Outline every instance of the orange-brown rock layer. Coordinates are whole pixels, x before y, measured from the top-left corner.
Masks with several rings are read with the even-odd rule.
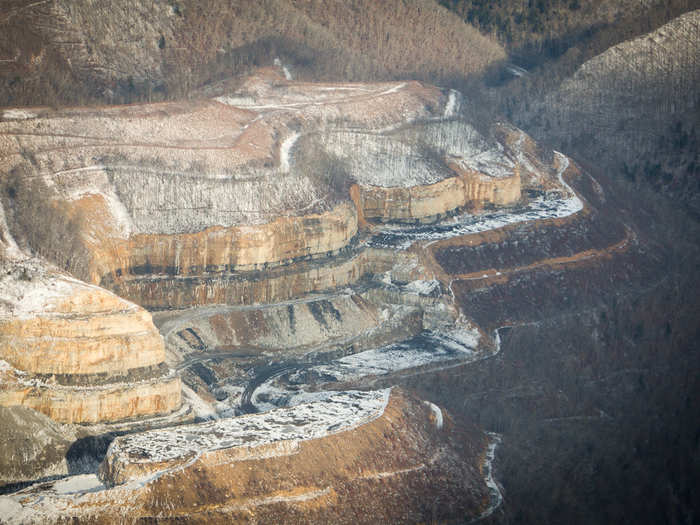
[[[68,278],[57,275],[46,279],[44,283],[27,281],[25,286],[20,280],[6,285],[17,287],[16,302],[12,311],[0,317],[0,357],[16,368],[34,374],[119,374],[131,369],[155,366],[164,361],[165,355],[163,342],[153,323],[149,313],[105,290]]]
[[[275,303],[290,300],[309,293],[349,286],[355,283],[367,274],[385,272],[391,268],[392,261],[374,257],[373,250],[366,250],[346,258],[303,262],[287,267],[278,267],[264,272],[244,272],[233,274],[217,274],[186,277],[173,276],[153,277],[128,277],[116,280],[106,280],[101,284],[119,295],[150,309],[177,308],[209,304],[238,304]]]
[[[165,356],[162,338],[155,330],[149,314],[141,309],[137,311],[78,318],[67,317],[55,318],[36,317],[28,320],[14,320],[0,325],[0,355],[17,368],[39,374],[115,374],[133,369],[158,365],[163,362]]]
[[[101,288],[82,282],[46,266],[40,260],[5,261],[0,279],[0,406],[20,405],[38,410],[57,421],[69,423],[92,423],[168,413],[180,406],[180,379],[166,374],[164,342],[147,311]]]
[[[228,227],[215,226],[196,233],[168,234],[143,234],[133,235],[127,240],[116,239],[97,248],[100,256],[93,261],[92,278],[97,282],[106,275],[147,274],[194,275],[215,271],[242,271],[258,269],[299,259],[337,252],[347,246],[358,232],[357,212],[351,202],[344,202],[327,212],[302,216],[280,217],[271,222],[259,225]]]
[[[71,387],[45,383],[20,381],[5,374],[0,389],[0,406],[22,406],[36,410],[61,423],[89,423],[112,422],[133,418],[171,413],[181,406],[181,382],[179,376],[168,376],[136,383],[127,383],[94,387]]]
[[[434,184],[409,187],[395,187],[359,186],[359,198],[354,199],[362,205],[362,214],[365,219],[386,222],[408,222],[432,220],[466,207],[479,207],[489,203],[498,206],[514,205],[521,197],[521,187],[519,173],[517,167],[512,176],[499,178],[486,176],[474,171],[462,169],[452,163],[450,166],[459,176],[447,178]]]

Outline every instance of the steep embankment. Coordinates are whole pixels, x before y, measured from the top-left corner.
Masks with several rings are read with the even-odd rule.
[[[66,483],[1,500],[8,512],[8,522],[53,523],[59,516],[79,519],[81,523],[101,523],[117,519],[130,522],[142,520],[223,523],[243,521],[296,521],[348,523],[442,520],[475,516],[488,504],[487,490],[477,465],[486,448],[484,440],[457,426],[445,413],[396,390],[365,393],[339,393],[323,402],[200,425],[119,438],[111,445],[100,474],[107,486],[86,478],[76,479],[72,491]]]

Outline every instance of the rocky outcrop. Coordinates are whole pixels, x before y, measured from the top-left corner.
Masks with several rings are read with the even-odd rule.
[[[15,517],[42,523],[76,518],[82,523],[102,523],[117,519],[126,522],[150,519],[160,522],[174,520],[215,523],[250,522],[324,522],[343,523],[418,522],[430,519],[445,520],[477,516],[488,500],[479,465],[486,446],[484,437],[457,427],[442,410],[411,397],[399,390],[372,392],[339,392],[321,401],[267,413],[117,438],[111,445],[99,474],[107,488],[65,496],[47,491],[39,499],[24,500],[23,507],[15,509]],[[439,507],[425,503],[440,500]]]
[[[337,345],[356,348],[371,341],[381,341],[389,333],[398,331],[405,336],[414,335],[422,329],[422,313],[418,307],[392,305],[369,301],[366,293],[356,293],[349,289],[344,292],[310,297],[292,302],[257,308],[223,305],[197,309],[191,316],[186,311],[164,312],[157,314],[159,327],[166,338],[169,352],[179,350],[182,354],[205,352],[222,355],[269,355],[282,354],[286,357],[313,352],[331,352]]]
[[[521,182],[519,170],[516,165],[510,175],[505,177],[490,177],[480,172],[465,166],[460,162],[450,163],[451,168],[459,174],[464,186],[465,199],[466,203],[475,207],[480,207],[485,205],[504,206],[510,206],[518,202],[521,198]]]
[[[297,217],[280,217],[269,223],[236,227],[225,227],[215,226],[196,233],[183,233],[170,235],[144,234],[132,236],[124,243],[114,243],[111,251],[112,259],[95,264],[102,270],[110,269],[100,277],[110,274],[122,275],[131,274],[164,274],[185,276],[213,272],[246,271],[271,267],[296,260],[334,253],[346,247],[357,232],[357,217],[354,207],[349,203],[342,203],[328,212]]]
[[[458,177],[452,177],[430,185],[422,186],[385,188],[373,186],[366,187],[360,186],[360,194],[364,217],[370,220],[378,220],[384,222],[411,222],[435,220],[448,213],[464,207],[465,201],[464,186]]]
[[[59,422],[84,424],[91,423],[111,422],[170,413],[179,408],[181,401],[181,379],[175,375],[158,375],[148,380],[86,387],[75,387],[29,379],[20,371],[1,370],[2,384],[0,388],[0,406],[22,406],[34,409]]]
[[[0,406],[22,405],[36,409],[57,421],[72,423],[111,421],[171,412],[180,406],[180,382],[178,377],[170,375],[164,365],[165,353],[162,338],[153,324],[149,313],[105,290],[79,281],[32,260],[16,261],[3,261],[0,294]]]
[[[172,276],[125,276],[117,280],[106,279],[103,284],[119,295],[150,309],[179,308],[210,304],[229,304],[250,305],[258,303],[273,303],[291,300],[306,294],[351,285],[376,269],[387,271],[387,265],[377,263],[364,252],[359,254],[353,253],[348,257],[302,262],[289,266],[282,266],[262,271],[210,274],[186,277]]]
[[[512,175],[500,178],[492,177],[474,170],[463,167],[456,163],[450,163],[450,167],[459,176],[447,178],[434,184],[408,187],[393,187],[385,188],[373,186],[366,187],[360,186],[359,193],[364,217],[370,220],[377,220],[383,222],[433,222],[449,214],[467,208],[478,208],[486,205],[509,206],[518,202],[521,197],[520,173],[514,168]]]

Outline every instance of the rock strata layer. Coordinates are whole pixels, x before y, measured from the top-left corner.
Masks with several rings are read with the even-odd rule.
[[[105,290],[82,282],[45,266],[37,261],[4,261],[0,287],[0,405],[7,406],[21,405],[35,409],[58,421],[68,423],[92,423],[168,413],[180,406],[180,380],[164,369],[165,354],[163,340],[153,324],[149,313]]]

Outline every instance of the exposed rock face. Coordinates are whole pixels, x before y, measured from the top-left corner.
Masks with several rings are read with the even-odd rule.
[[[47,492],[41,501],[25,500],[25,507],[16,514],[32,521],[50,523],[75,517],[82,523],[102,523],[117,519],[128,522],[146,519],[165,522],[175,519],[191,522],[225,523],[240,522],[326,522],[341,523],[418,522],[430,519],[446,520],[476,516],[486,506],[487,492],[478,466],[486,445],[482,437],[463,432],[442,411],[397,391],[338,393],[324,401],[261,414],[121,438],[112,443],[101,469],[101,478],[110,488],[82,494],[76,499]],[[435,507],[424,504],[437,498],[442,503]]]
[[[119,421],[130,418],[143,417],[170,413],[179,407],[181,402],[181,383],[179,377],[174,375],[160,375],[148,380],[118,384],[111,384],[89,387],[72,387],[27,380],[24,373],[1,371],[3,383],[0,392],[0,406],[23,406],[31,408],[47,415],[55,421],[66,423],[94,423]]]
[[[520,199],[520,181],[518,165],[506,154],[501,143],[489,143],[470,124],[452,120],[433,119],[403,129],[384,132],[368,132],[344,131],[327,133],[322,139],[324,146],[348,164],[350,173],[357,184],[355,203],[366,219],[384,222],[431,222],[445,215],[467,207],[473,208],[489,204],[500,206],[512,205]],[[450,92],[445,113],[449,113],[461,104],[461,97],[455,92]]]
[[[457,173],[459,173],[464,184],[465,202],[477,206],[482,206],[487,204],[491,204],[497,206],[509,206],[514,204],[520,200],[521,196],[521,182],[519,170],[515,167],[511,176],[497,178],[488,177],[481,173],[472,169],[466,168],[462,165],[458,164],[450,164]]]
[[[348,289],[348,292],[319,297],[311,296],[305,300],[253,309],[245,307],[222,305],[209,308],[199,308],[190,315],[185,312],[164,312],[158,315],[158,322],[169,346],[169,352],[179,348],[184,353],[208,351],[220,353],[250,355],[251,353],[273,355],[281,352],[286,356],[314,351],[325,352],[331,351],[336,343],[356,347],[370,340],[381,339],[383,332],[397,331],[397,326],[404,324],[403,334],[413,335],[422,329],[421,310],[411,306],[401,307],[371,302],[365,293],[357,294]]]
[[[511,176],[499,178],[489,177],[479,172],[463,168],[456,164],[449,165],[461,176],[448,178],[434,184],[404,188],[359,187],[364,218],[388,222],[418,222],[433,221],[450,213],[469,207],[479,207],[490,204],[498,206],[508,206],[517,203],[521,197],[520,175],[516,168]]]
[[[215,226],[196,233],[185,233],[169,235],[145,234],[132,236],[126,243],[114,243],[112,259],[98,264],[102,271],[109,269],[102,277],[109,273],[124,274],[153,274],[198,275],[204,272],[243,271],[276,265],[298,259],[333,253],[345,247],[357,233],[357,217],[354,207],[349,203],[342,203],[328,212],[297,217],[280,217],[271,222],[256,226],[225,227]]]
[[[132,417],[168,413],[180,406],[180,384],[178,376],[170,376],[163,367],[165,355],[162,337],[157,332],[148,313],[141,308],[95,286],[84,283],[46,267],[35,261],[4,261],[0,289],[0,355],[2,382],[0,386],[0,406],[22,405],[36,409],[61,422],[80,423],[118,420]]]
[[[322,259],[317,263],[313,261],[269,269],[263,273],[259,271],[231,274],[206,274],[188,277],[171,276],[128,276],[115,280],[106,280],[103,284],[119,295],[150,309],[177,308],[210,304],[229,304],[250,305],[258,303],[274,303],[290,300],[306,294],[350,285],[355,283],[367,274],[378,270],[383,273],[390,265],[380,263],[364,253],[353,254],[348,258]]]
[[[379,220],[385,222],[411,222],[434,219],[463,207],[465,203],[464,186],[458,178],[454,177],[429,185],[403,188],[361,187],[360,193],[364,217],[370,220]]]

